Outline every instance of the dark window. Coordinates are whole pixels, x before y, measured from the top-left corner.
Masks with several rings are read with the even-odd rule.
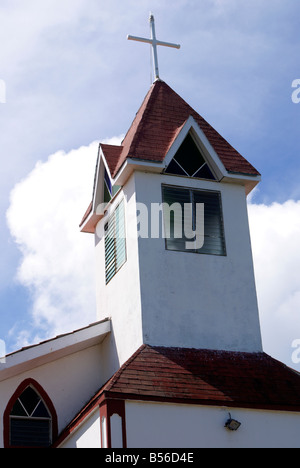
[[[120,188],[120,186],[114,185],[112,185],[110,178],[105,168],[104,177],[104,203],[109,203],[110,201],[119,190]]]
[[[49,447],[52,442],[52,419],[49,411],[45,403],[33,387],[29,386],[23,392],[16,401],[10,413],[10,447]]]
[[[221,196],[219,192],[212,191],[196,190],[167,186],[163,186],[164,218],[164,224],[167,250],[182,251],[188,251],[201,254],[219,255],[222,256],[226,255],[225,238],[224,233]]]
[[[184,141],[177,152],[167,168],[165,172],[169,174],[180,175],[191,177],[207,179],[211,180],[215,180],[215,178],[205,159],[200,150],[196,144],[191,134],[188,134]]]

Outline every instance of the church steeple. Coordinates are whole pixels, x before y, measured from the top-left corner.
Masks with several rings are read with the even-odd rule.
[[[98,314],[100,319],[111,315],[114,333],[113,342],[122,363],[143,343],[162,346],[256,352],[262,350],[247,212],[246,196],[259,182],[260,176],[257,170],[244,158],[190,106],[164,82],[156,81],[152,86],[123,141],[121,146],[100,145],[94,188],[94,197],[81,227],[84,232],[95,232],[96,241]],[[105,189],[110,197],[104,199]]]
[[[95,228],[100,218],[99,206],[103,201],[101,185],[105,174],[104,165],[111,184],[117,186],[123,185],[127,176],[135,166],[151,166],[151,170],[155,172],[168,171],[168,167],[179,148],[188,134],[192,134],[209,168],[218,180],[228,181],[233,180],[244,185],[247,196],[260,181],[260,173],[240,154],[206,121],[166,83],[160,80],[156,82],[151,86],[140,107],[120,147],[115,145],[100,144],[97,171],[93,193],[94,198],[87,210],[80,225],[83,232],[95,232]]]

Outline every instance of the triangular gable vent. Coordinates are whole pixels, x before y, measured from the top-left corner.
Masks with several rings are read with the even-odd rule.
[[[212,180],[216,180],[214,175],[199,148],[195,142],[190,132],[186,137],[168,166],[165,171],[165,173],[178,175]]]

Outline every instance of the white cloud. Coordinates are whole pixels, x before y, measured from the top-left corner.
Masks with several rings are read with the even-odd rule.
[[[33,341],[69,331],[88,324],[96,320],[95,292],[94,283],[95,279],[94,258],[94,240],[92,236],[80,233],[79,224],[92,198],[93,179],[99,143],[95,142],[90,145],[65,153],[60,151],[50,156],[46,162],[37,164],[33,170],[24,180],[17,184],[11,194],[11,201],[7,216],[8,225],[12,235],[22,253],[22,260],[17,275],[18,281],[30,290],[32,297],[31,318],[33,322],[32,329],[17,331],[16,342],[18,347],[26,345]],[[108,142],[115,144],[120,142],[120,138],[113,138]]]
[[[292,360],[293,349],[292,344],[294,340],[300,339],[300,277],[299,273],[300,263],[300,250],[299,246],[300,232],[300,201],[289,200],[282,204],[276,203],[269,206],[249,203],[249,214],[255,270],[264,348],[266,352],[294,367]]]

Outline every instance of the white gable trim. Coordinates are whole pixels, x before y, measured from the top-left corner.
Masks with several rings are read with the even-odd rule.
[[[93,205],[92,209],[93,213],[102,214],[98,212],[98,207],[103,203],[104,183],[104,174],[106,169],[109,178],[112,185],[115,185],[113,180],[103,152],[100,145],[99,147],[99,151],[95,177],[95,184],[93,196]]]
[[[7,379],[18,374],[67,356],[74,353],[101,343],[111,331],[111,322],[109,318],[81,329],[49,340],[48,340],[37,345],[33,345],[8,355],[0,366],[0,381]]]
[[[165,158],[164,163],[166,169],[170,163],[184,141],[189,132],[191,133],[197,145],[203,154],[207,163],[212,170],[214,174],[219,181],[224,177],[228,175],[228,173],[224,166],[219,157],[213,148],[206,136],[192,116],[190,116],[185,123],[176,138],[168,152]]]

